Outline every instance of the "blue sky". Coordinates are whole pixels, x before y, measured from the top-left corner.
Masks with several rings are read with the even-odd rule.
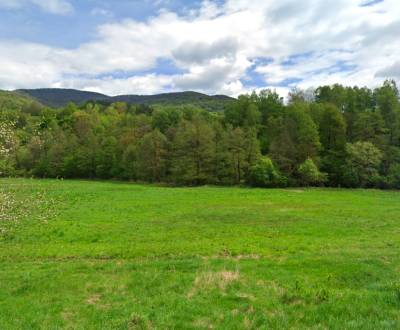
[[[166,8],[172,11],[180,13],[200,6],[201,1],[184,1],[180,0],[160,1],[118,0],[114,1],[92,0],[73,0],[69,1],[73,10],[69,12],[52,13],[28,1],[19,6],[17,1],[4,1],[0,0],[0,4],[10,2],[8,6],[4,5],[0,13],[0,18],[2,22],[0,26],[0,34],[1,38],[15,38],[48,44],[57,47],[64,47],[69,48],[78,47],[81,43],[90,41],[96,34],[96,26],[109,22],[117,22],[124,19],[132,19],[140,21],[145,21],[150,17],[156,15],[160,9]]]
[[[144,0],[0,0],[0,89],[55,87],[85,89],[111,94],[147,94],[172,91],[197,90],[211,94],[222,93],[234,96],[257,89],[270,88],[284,94],[294,87],[307,89],[323,84],[367,85],[373,87],[387,78],[400,79],[400,48],[397,41],[400,28],[400,6],[398,0],[280,0],[228,0],[224,1]]]

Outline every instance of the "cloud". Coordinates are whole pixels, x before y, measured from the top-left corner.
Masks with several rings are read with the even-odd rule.
[[[380,70],[376,73],[376,77],[390,78],[390,77],[399,79],[400,81],[400,61],[397,61],[391,65]]]
[[[183,43],[177,48],[172,51],[172,55],[176,60],[184,63],[193,64],[202,64],[210,60],[223,57],[234,57],[238,49],[238,42],[233,38],[223,38],[225,39],[218,40],[212,43],[199,42],[193,41],[187,41]]]
[[[70,2],[66,0],[0,0],[0,8],[11,9],[20,9],[25,7],[29,4],[36,5],[44,11],[54,14],[64,15],[72,13],[74,9]]]
[[[30,1],[41,8],[41,9],[50,13],[63,15],[66,14],[73,12],[73,8],[71,4],[68,1],[64,0],[32,0]]]
[[[105,92],[109,95],[115,95],[132,94],[133,92],[136,94],[154,94],[159,92],[173,81],[170,76],[153,74],[146,74],[148,75],[128,77],[124,79],[116,78],[109,76],[94,79],[77,77],[64,80],[53,84],[52,87],[57,88],[71,88],[97,92],[101,93]]]
[[[38,87],[47,86],[82,88],[111,94],[130,93],[151,93],[175,90],[196,90],[212,93],[227,93],[231,95],[267,87],[284,92],[295,85],[304,88],[337,82],[347,85],[377,86],[386,77],[399,77],[398,66],[400,51],[398,44],[398,32],[400,28],[400,3],[396,0],[377,1],[369,5],[360,0],[329,0],[325,1],[305,0],[300,2],[293,0],[228,0],[224,2],[204,1],[199,8],[180,14],[163,9],[145,21],[126,19],[98,26],[96,34],[92,40],[72,49],[57,48],[20,41],[0,41],[0,88]],[[171,63],[178,69],[166,74],[157,71],[160,62]],[[116,77],[115,72],[125,73]],[[250,78],[256,75],[257,79]]]

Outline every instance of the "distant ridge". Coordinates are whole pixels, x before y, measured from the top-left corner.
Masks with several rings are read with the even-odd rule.
[[[88,101],[100,101],[105,100],[110,97],[99,93],[82,91],[78,90],[70,89],[62,89],[44,88],[42,89],[20,89],[15,91],[19,93],[30,96],[46,106],[55,107],[62,107],[66,105],[70,102],[73,102],[80,105]]]
[[[62,107],[71,102],[81,105],[87,102],[91,101],[107,103],[120,102],[125,102],[130,104],[167,105],[194,105],[210,111],[218,111],[222,110],[226,104],[234,100],[233,98],[223,95],[213,95],[213,96],[191,91],[159,94],[153,95],[121,95],[112,97],[99,93],[70,89],[41,88],[43,89],[19,89],[16,92],[32,97],[42,104],[52,107]]]

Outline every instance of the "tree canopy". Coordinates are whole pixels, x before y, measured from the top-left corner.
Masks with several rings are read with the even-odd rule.
[[[399,92],[394,81],[386,81],[383,85],[373,90],[365,87],[322,86],[313,91],[293,90],[286,104],[275,91],[268,90],[241,96],[236,100],[222,105],[223,111],[208,111],[189,103],[176,105],[136,105],[119,101],[109,104],[94,101],[79,105],[71,103],[56,109],[47,107],[18,94],[0,93],[0,171],[2,176],[30,176],[43,177],[135,180],[145,182],[187,185],[218,184],[226,185],[243,184],[265,187],[325,185],[329,186],[400,188],[400,111]]]

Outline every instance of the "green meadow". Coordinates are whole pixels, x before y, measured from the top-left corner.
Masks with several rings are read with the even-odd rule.
[[[323,189],[262,189],[210,187],[178,188],[110,182],[12,179],[2,179],[0,183],[1,192],[0,237],[0,329],[313,329],[400,329],[400,193],[390,191]]]

